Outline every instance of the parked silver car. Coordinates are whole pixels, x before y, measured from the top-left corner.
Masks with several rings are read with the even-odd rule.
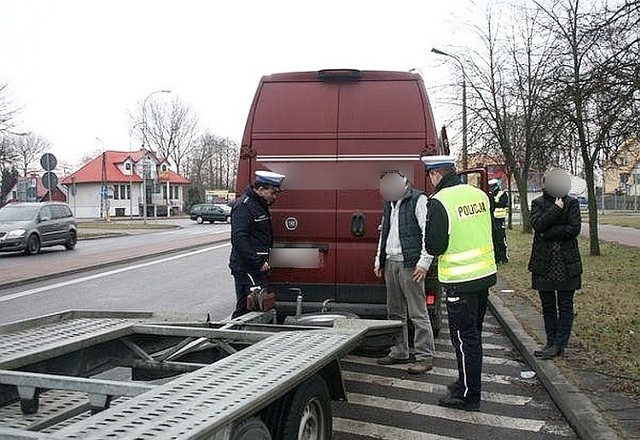
[[[77,228],[75,219],[71,210],[67,204],[58,202],[45,202],[41,203],[28,203],[10,204],[0,209],[0,252],[13,252],[22,251],[28,255],[38,254],[42,247],[58,245],[63,245],[70,250],[75,248],[77,241]]]

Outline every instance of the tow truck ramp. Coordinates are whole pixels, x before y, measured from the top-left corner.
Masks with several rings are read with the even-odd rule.
[[[300,429],[308,431],[306,438],[331,438],[331,400],[346,400],[339,360],[370,338],[387,338],[401,330],[399,322],[337,319],[332,329],[274,325],[272,314],[253,313],[239,319],[218,323],[176,322],[154,322],[150,313],[86,312],[71,311],[0,326],[0,439],[240,439],[299,438]],[[302,421],[294,421],[296,413]]]

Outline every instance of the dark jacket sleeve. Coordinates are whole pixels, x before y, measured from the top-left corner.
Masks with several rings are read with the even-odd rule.
[[[231,217],[231,245],[245,264],[257,272],[264,261],[251,246],[251,240],[250,229],[253,218],[249,209],[245,204],[240,204],[234,207],[234,211]]]
[[[428,203],[428,210],[425,237],[425,248],[428,253],[433,256],[442,255],[447,250],[449,243],[449,224],[447,212],[441,202],[436,199],[431,198]]]
[[[563,212],[563,209],[559,207],[554,203],[549,210],[544,210],[544,200],[541,198],[533,201],[531,208],[531,224],[534,230],[539,233],[544,233],[556,222]]]
[[[566,198],[566,204],[565,208],[567,211],[566,223],[559,225],[553,225],[543,233],[541,234],[545,239],[554,241],[565,240],[579,236],[581,229],[581,215],[578,200],[573,198]]]
[[[501,208],[507,208],[509,205],[509,197],[507,193],[505,191],[496,203],[496,207]]]

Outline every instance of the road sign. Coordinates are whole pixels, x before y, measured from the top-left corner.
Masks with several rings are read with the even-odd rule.
[[[55,169],[57,165],[57,160],[55,156],[53,154],[49,153],[44,153],[41,158],[40,163],[42,167],[45,171],[51,171]]]
[[[49,190],[56,188],[58,184],[58,179],[56,174],[50,171],[49,171],[42,176],[42,183],[45,188]]]

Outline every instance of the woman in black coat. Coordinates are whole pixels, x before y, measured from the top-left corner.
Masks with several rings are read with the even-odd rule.
[[[531,223],[535,232],[528,269],[532,274],[532,287],[539,291],[546,335],[546,345],[541,349],[534,352],[536,356],[548,359],[561,355],[568,342],[573,322],[573,304],[574,292],[581,287],[582,264],[576,237],[580,234],[581,222],[579,203],[577,199],[567,195],[570,187],[570,177],[564,170],[554,170],[545,176],[545,188],[542,196],[533,200],[531,208]]]

